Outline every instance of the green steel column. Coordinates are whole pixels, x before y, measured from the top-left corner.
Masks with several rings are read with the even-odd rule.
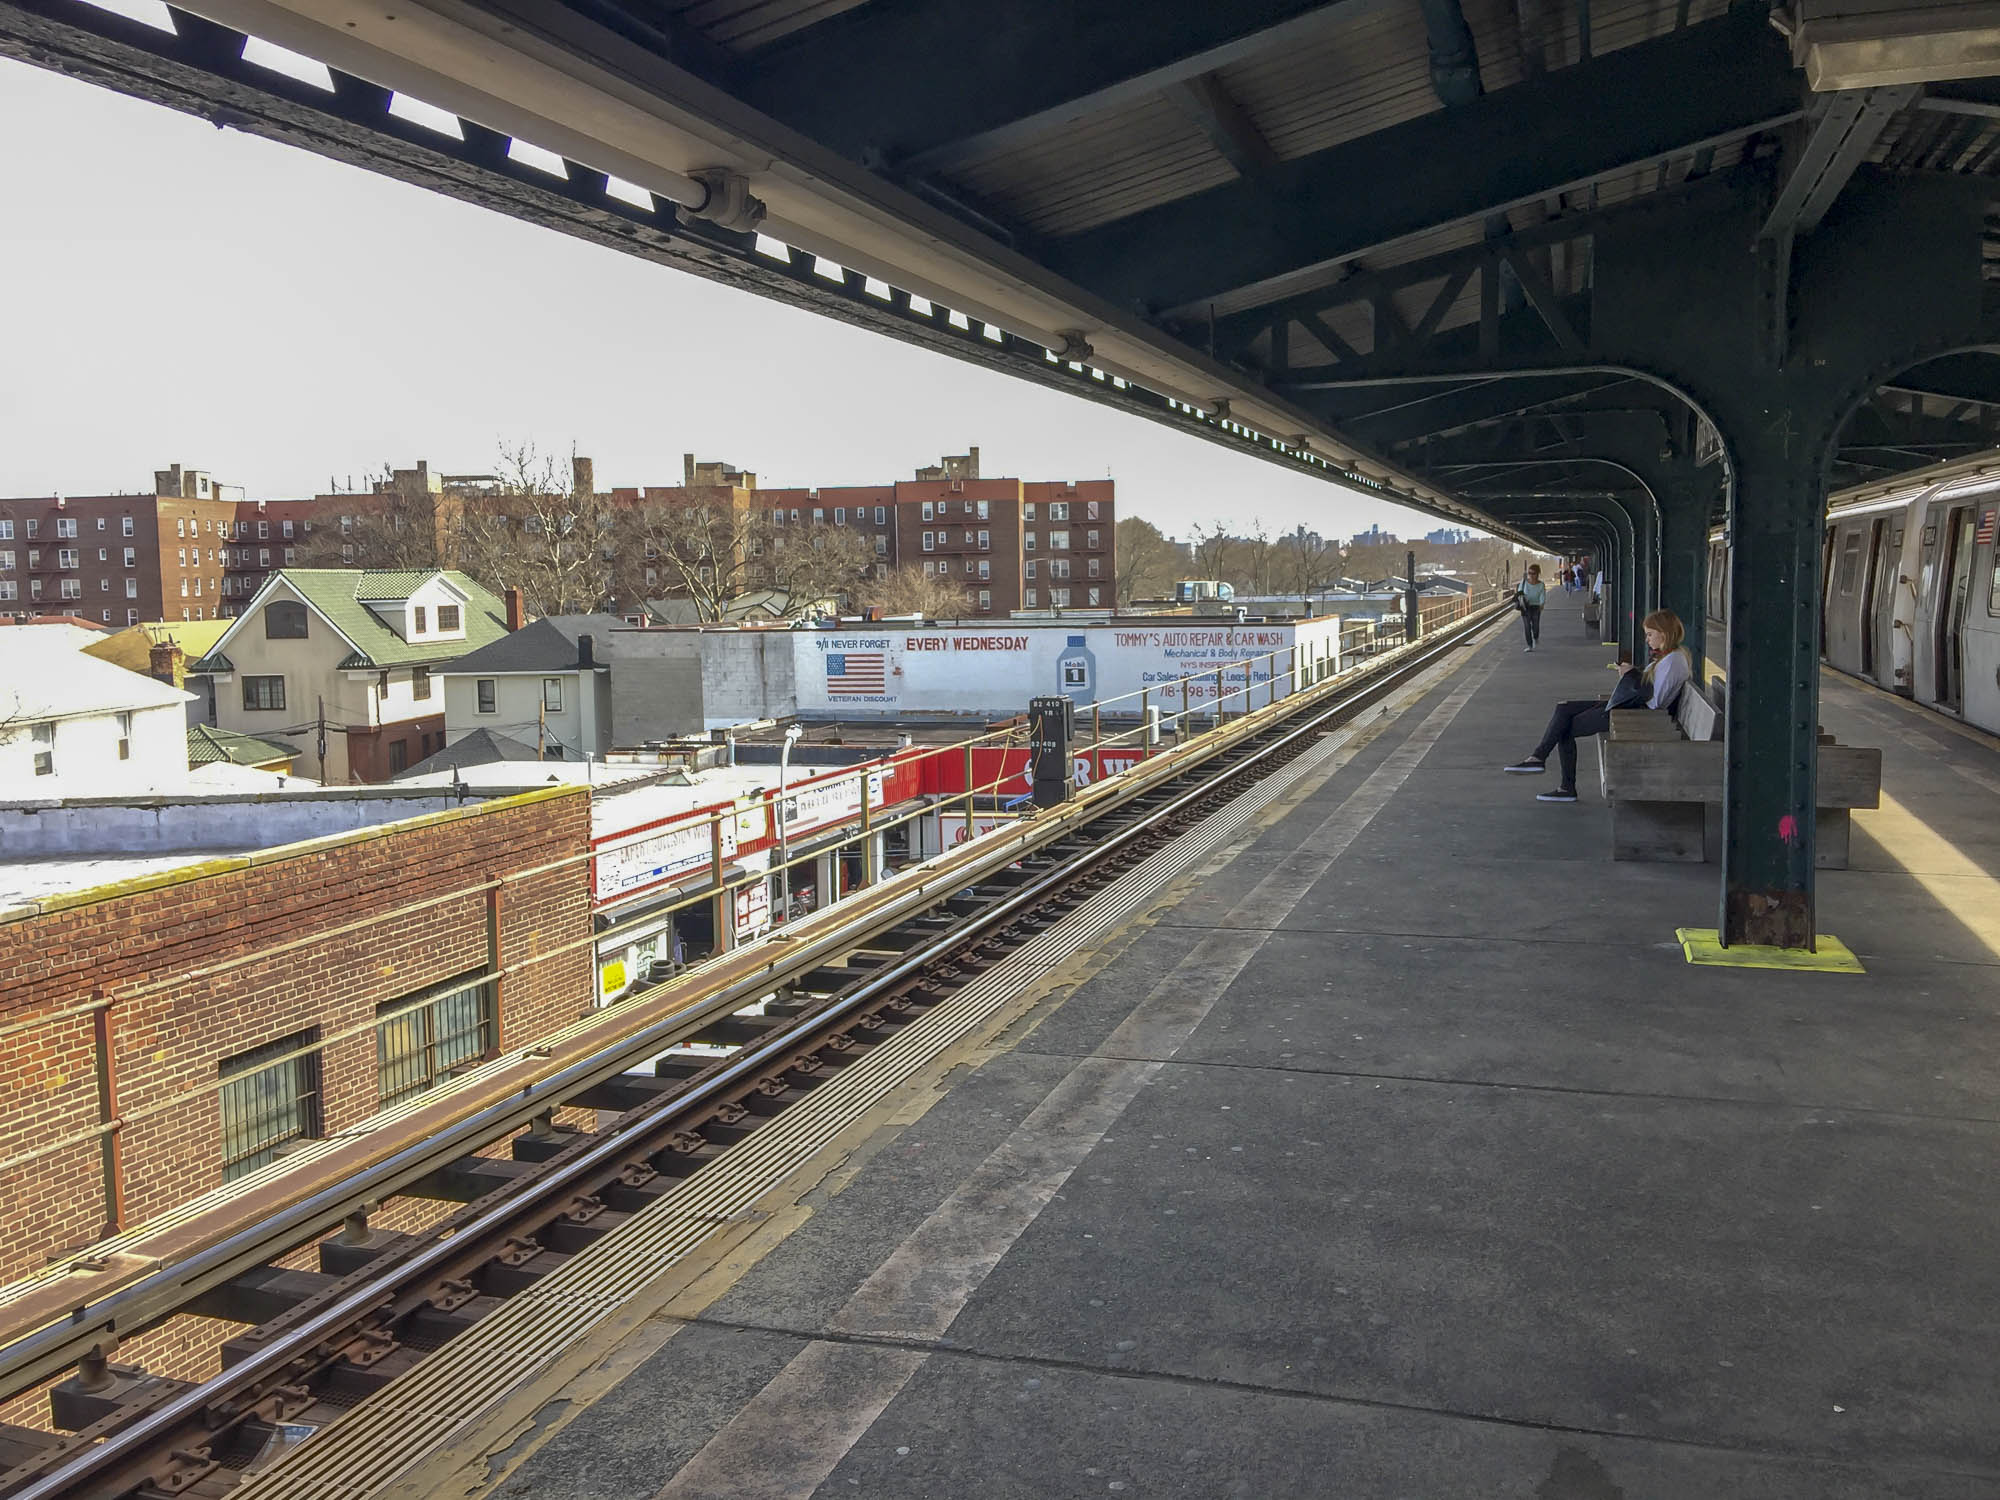
[[[1707,555],[1710,507],[1706,489],[1677,484],[1661,501],[1661,606],[1676,612],[1686,629],[1686,644],[1699,670],[1704,653],[1705,637]]]
[[[1737,480],[1731,506],[1730,615],[1725,742],[1723,873],[1720,930],[1724,945],[1748,944],[1810,949],[1814,942],[1814,823],[1818,705],[1817,631],[1820,606],[1820,536],[1824,502],[1820,477],[1811,463],[1760,433],[1737,452]]]

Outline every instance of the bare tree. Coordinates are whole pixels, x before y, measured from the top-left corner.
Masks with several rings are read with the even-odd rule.
[[[1277,546],[1287,591],[1299,595],[1302,604],[1309,603],[1311,594],[1324,588],[1338,575],[1340,558],[1338,548],[1325,542],[1318,533],[1310,531],[1302,524],[1281,538]]]
[[[414,470],[399,471],[387,463],[369,475],[371,491],[343,500],[338,522],[319,524],[299,548],[301,566],[412,570],[449,566],[448,508],[439,492],[431,487],[429,476]]]
[[[567,469],[552,456],[542,454],[531,442],[501,447],[497,489],[493,494],[467,498],[459,508],[452,534],[458,565],[491,588],[520,587],[529,612],[540,615],[584,613],[602,608],[611,593],[616,552],[608,508],[594,491],[575,487],[573,458]]]
[[[1229,578],[1229,565],[1236,542],[1225,521],[1218,519],[1205,526],[1198,522],[1190,528],[1192,559],[1196,575],[1203,578],[1224,579]]]
[[[753,574],[787,595],[786,613],[793,616],[807,613],[828,600],[838,604],[853,597],[865,584],[872,583],[876,556],[872,540],[857,530],[824,526],[780,528],[766,526],[753,531],[750,541],[754,559],[764,565]]]
[[[886,614],[953,618],[968,612],[971,603],[969,591],[948,577],[926,574],[921,569],[906,566],[891,571],[886,578],[874,580],[862,587],[857,598],[866,607],[879,608]]]
[[[1273,571],[1278,554],[1262,517],[1253,517],[1248,532],[1237,540],[1237,560],[1252,595],[1269,597],[1274,591]]]
[[[1121,605],[1143,598],[1164,598],[1170,594],[1179,560],[1178,548],[1154,525],[1139,516],[1127,516],[1117,521],[1115,546],[1118,565],[1118,596]]]
[[[693,601],[699,619],[712,622],[724,618],[726,604],[770,576],[768,570],[779,550],[772,544],[779,530],[747,506],[737,504],[726,490],[718,490],[714,495],[674,501],[654,501],[625,510],[617,517],[615,546],[621,570],[621,590],[636,597],[679,596]]]

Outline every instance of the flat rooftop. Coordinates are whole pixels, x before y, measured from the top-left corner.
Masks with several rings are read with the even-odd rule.
[[[2000,1493],[1993,1350],[2000,1339],[2000,1200],[1990,1188],[2000,1112],[2000,760],[1994,742],[1843,679],[1826,679],[1824,724],[1844,742],[1883,747],[1883,808],[1855,814],[1851,869],[1821,875],[1820,924],[1861,956],[1861,976],[1690,967],[1673,932],[1715,922],[1715,866],[1613,863],[1589,746],[1578,806],[1537,804],[1535,781],[1498,774],[1531,746],[1553,701],[1606,691],[1608,648],[1585,643],[1575,607],[1552,597],[1544,651],[1528,657],[1505,629],[1317,762],[1299,794],[1099,955],[1054,974],[1047,998],[856,1142],[846,1168],[820,1166],[708,1280],[644,1326],[610,1332],[559,1400],[451,1458],[489,1496],[1049,1496],[1698,1497],[1702,1500],[1970,1500]]]
[[[211,781],[200,791],[23,802],[0,802],[0,916],[32,914],[39,902],[199,864],[396,822],[460,806],[458,799],[432,788],[374,787],[323,787],[308,781],[282,785],[266,772],[250,772],[253,790],[240,790],[228,776]]]

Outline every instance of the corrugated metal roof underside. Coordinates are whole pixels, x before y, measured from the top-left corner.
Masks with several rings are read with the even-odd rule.
[[[1072,234],[1229,181],[1237,175],[1214,146],[1163,97],[1158,96],[1084,119],[961,168],[955,179],[1032,230],[1047,235]],[[1399,1],[1331,22],[1315,38],[1223,69],[1217,78],[1282,161],[1299,159],[1437,111],[1423,18],[1414,0]],[[1510,0],[1467,0],[1465,12],[1478,46],[1482,84],[1491,93],[1525,80],[1521,32]],[[1600,56],[1676,30],[1678,7],[1674,0],[1602,0],[1592,7],[1592,53]],[[1580,55],[1575,9],[1551,4],[1541,54],[1546,71],[1573,65]],[[1692,0],[1687,21],[1695,25],[1725,12],[1725,0]]]

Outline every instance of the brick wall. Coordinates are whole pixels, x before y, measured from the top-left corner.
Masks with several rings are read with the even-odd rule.
[[[375,1007],[488,966],[488,899],[478,891],[414,911],[400,909],[495,876],[505,877],[588,850],[589,796],[582,789],[566,788],[427,816],[242,860],[227,860],[94,892],[92,898],[0,925],[0,1160],[93,1126],[98,1118],[97,1053],[90,1014],[15,1027],[102,995],[109,999],[123,1148],[124,1224],[136,1224],[221,1183],[220,1105],[212,1088],[221,1060],[312,1027],[325,1037],[362,1027],[322,1053],[323,1117],[329,1132],[350,1126],[378,1108]],[[499,902],[501,967],[526,963],[501,983],[501,1039],[508,1049],[526,1044],[590,1007],[594,970],[588,946],[552,955],[551,950],[590,933],[588,866],[580,863],[504,883]],[[100,1147],[89,1140],[0,1174],[0,1196],[15,1206],[0,1254],[0,1279],[18,1276],[60,1250],[96,1239],[109,1218]]]

